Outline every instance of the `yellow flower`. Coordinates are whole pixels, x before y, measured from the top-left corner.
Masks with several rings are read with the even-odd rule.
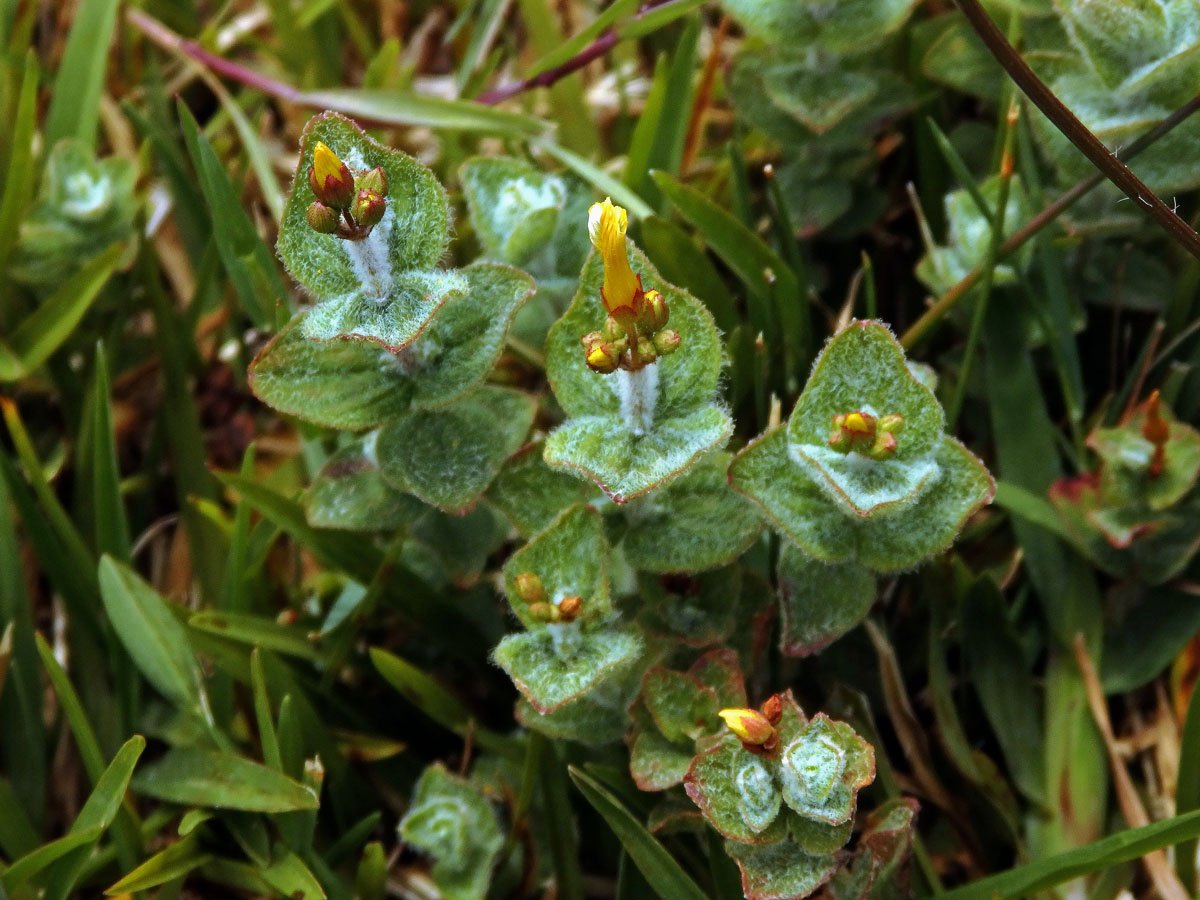
[[[730,708],[719,711],[719,716],[723,719],[730,730],[745,744],[758,745],[764,744],[774,736],[775,730],[770,721],[760,711],[750,708]]]
[[[641,292],[640,281],[630,268],[626,246],[627,214],[625,209],[612,203],[611,199],[607,198],[601,203],[593,204],[589,210],[588,224],[591,241],[601,255],[604,265],[604,278],[601,297],[608,312],[623,307],[634,308],[636,298]]]
[[[313,150],[313,162],[308,171],[309,184],[317,198],[326,205],[336,209],[344,209],[349,206],[355,195],[354,179],[348,167],[331,149],[322,142],[318,141]]]

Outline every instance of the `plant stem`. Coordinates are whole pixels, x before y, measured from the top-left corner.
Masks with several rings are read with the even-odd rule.
[[[999,249],[997,259],[1002,260],[1013,254],[1030,239],[1105,180],[1105,176],[1099,171],[1079,182],[1039,212],[1004,242]],[[981,264],[969,272],[934,303],[900,336],[900,342],[905,349],[910,349],[922,340],[963,298],[982,278],[985,266]],[[1116,154],[1121,160],[1130,160],[1150,146],[1200,109],[1200,93],[1153,128]]]
[[[641,19],[651,10],[668,0],[649,0],[637,14],[619,24],[607,29],[572,58],[561,64],[529,78],[485,91],[475,98],[477,102],[487,105],[494,105],[526,91],[539,87],[548,87],[603,55],[621,40],[619,32],[621,26]]]
[[[1200,258],[1200,236],[1152,191],[1070,111],[1032,70],[998,28],[978,0],[956,0],[957,5],[992,54],[1022,91],[1079,150],[1114,184],[1133,200],[1147,209],[1147,213],[1177,242],[1195,257]]]
[[[990,239],[984,265],[984,276],[971,321],[959,375],[951,402],[946,412],[947,429],[954,430],[965,394],[973,360],[978,344],[987,307],[992,291],[999,250],[1002,240],[1013,171],[1013,144],[1019,109],[1014,98],[1010,98],[1009,108],[1002,122],[1002,148],[999,169],[999,180],[996,205],[992,215]]]

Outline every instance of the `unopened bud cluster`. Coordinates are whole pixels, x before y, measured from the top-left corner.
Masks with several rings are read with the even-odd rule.
[[[382,219],[385,212],[388,183],[386,173],[380,166],[357,175],[322,142],[317,142],[307,175],[309,185],[317,199],[308,207],[306,215],[309,226],[319,233],[335,235],[341,239],[358,241],[366,238]]]
[[[604,282],[601,288],[601,299],[608,314],[603,329],[581,337],[587,365],[593,370],[605,374],[621,369],[636,371],[675,351],[681,343],[679,332],[665,327],[670,317],[666,299],[656,290],[643,291],[640,275],[633,273],[628,260],[626,242],[627,212],[607,199],[602,203],[594,204],[589,211],[589,234],[604,263]]]
[[[904,427],[904,418],[896,413],[878,417],[866,412],[856,411],[833,416],[834,429],[828,441],[830,448],[842,453],[856,452],[873,459],[884,459],[894,454],[897,446],[896,436]]]
[[[771,756],[778,750],[780,739],[776,726],[780,723],[783,709],[782,700],[778,694],[773,694],[757,710],[752,708],[729,708],[721,710],[718,714],[725,722],[727,726],[739,739],[747,750],[758,755]]]
[[[529,613],[535,619],[546,623],[565,624],[575,621],[582,611],[583,605],[582,597],[568,596],[556,603],[551,601],[540,578],[534,572],[524,572],[515,577],[515,590],[518,597],[527,604]]]

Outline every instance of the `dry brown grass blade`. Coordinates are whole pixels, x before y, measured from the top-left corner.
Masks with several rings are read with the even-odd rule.
[[[1074,641],[1074,652],[1084,681],[1090,710],[1104,741],[1119,805],[1129,827],[1141,827],[1151,823],[1117,748],[1103,690],[1098,675],[1089,655],[1082,634],[1077,634]],[[1159,850],[1146,854],[1142,860],[1159,896],[1165,900],[1189,900],[1189,895],[1170,864],[1164,851]]]

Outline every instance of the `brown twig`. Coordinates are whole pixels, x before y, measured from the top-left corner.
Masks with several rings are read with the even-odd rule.
[[[526,91],[540,87],[548,87],[603,55],[620,41],[622,27],[642,18],[650,11],[668,0],[647,0],[635,15],[603,31],[600,35],[573,57],[559,65],[526,79],[483,92],[474,99],[481,104],[494,105]]]
[[[1039,212],[1005,241],[999,249],[996,258],[997,263],[1007,258],[1082,198],[1105,180],[1105,176],[1098,171],[1079,182]],[[934,303],[903,333],[899,342],[909,350],[928,334],[937,323],[957,305],[981,279],[985,271],[982,264],[969,272]],[[1150,146],[1200,109],[1200,93],[1117,154],[1120,159],[1130,160]]]
[[[1142,804],[1123,760],[1118,753],[1104,694],[1098,675],[1088,653],[1082,633],[1078,633],[1074,640],[1074,651],[1084,683],[1090,710],[1104,741],[1120,808],[1129,827],[1141,827],[1149,824],[1149,818]],[[1143,856],[1142,861],[1162,900],[1188,900],[1189,895],[1170,865],[1164,851],[1158,849]]]
[[[705,113],[711,104],[715,79],[721,59],[723,42],[730,26],[731,19],[726,15],[721,18],[713,38],[712,44],[696,93],[695,101],[689,117],[679,173],[681,178],[686,174],[697,156],[703,134],[703,124]]]
[[[957,5],[992,54],[1022,91],[1079,150],[1114,184],[1139,205],[1178,243],[1196,258],[1200,259],[1200,236],[1153,192],[1077,118],[1032,70],[995,24],[978,0],[956,0]]]

